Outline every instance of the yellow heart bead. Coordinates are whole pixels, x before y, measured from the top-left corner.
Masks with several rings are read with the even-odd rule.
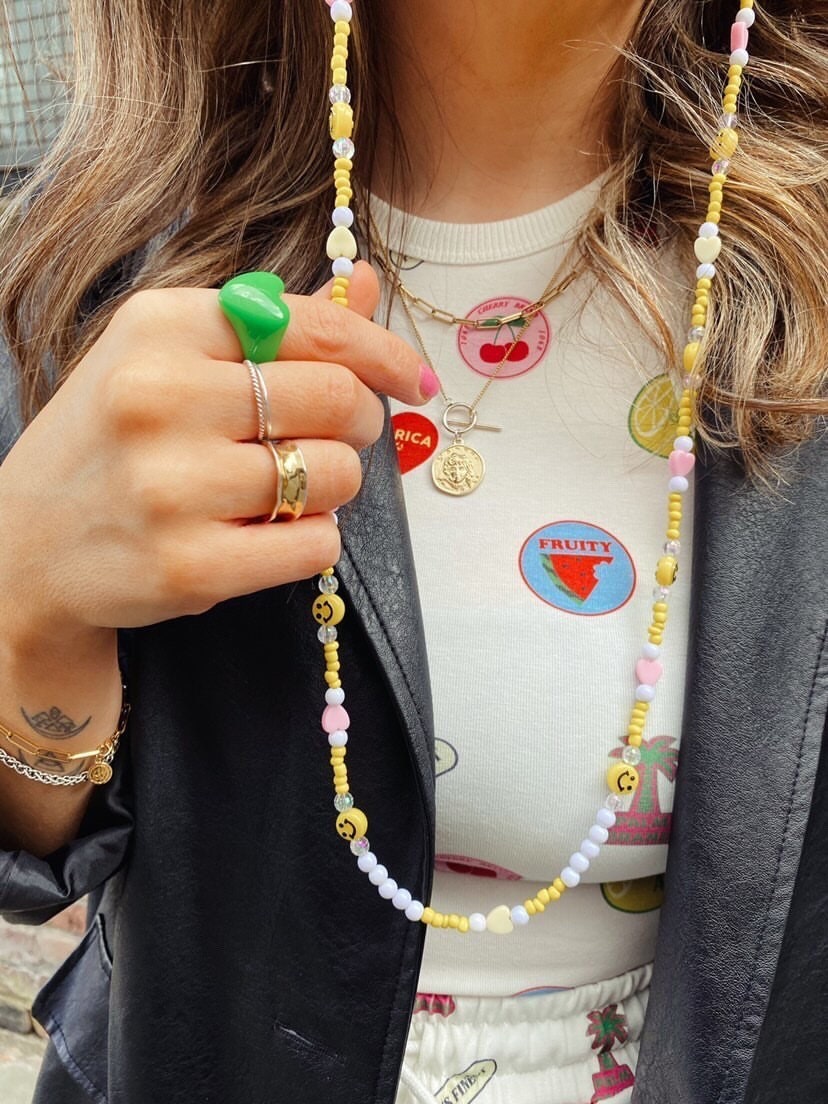
[[[707,238],[697,238],[694,243],[694,251],[697,258],[700,263],[713,263],[719,257],[722,247],[722,239],[718,236]]]
[[[486,919],[486,924],[487,930],[495,934],[503,935],[511,933],[514,929],[509,907],[506,905],[501,905],[490,911]]]
[[[332,260],[342,257],[352,260],[357,256],[357,242],[351,230],[344,226],[337,226],[332,231],[327,240],[327,257]]]

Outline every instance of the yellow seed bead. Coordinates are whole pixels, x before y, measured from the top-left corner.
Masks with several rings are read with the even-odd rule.
[[[457,914],[452,914],[448,917],[449,923],[449,927],[453,929],[459,928],[460,920],[460,916]]]
[[[348,43],[348,38],[347,34],[341,32],[337,32],[334,36],[334,45],[346,47]]]
[[[560,895],[564,894],[567,888],[565,884],[559,877],[554,879],[552,886]]]
[[[344,206],[349,206],[349,202],[353,197],[353,190],[349,187],[339,187],[337,190],[337,201],[343,197],[345,198]]]
[[[537,895],[533,900],[535,907],[537,913],[543,913],[546,907],[544,903]]]
[[[727,175],[724,173],[717,173],[713,174],[711,179],[713,183],[723,186],[727,183]]]
[[[642,733],[634,733],[628,735],[627,739],[627,743],[631,746],[636,747],[640,747],[642,744]]]
[[[524,900],[524,906],[528,914],[532,916],[536,914],[534,903],[531,899]]]
[[[434,910],[430,907],[426,907],[423,912],[421,918],[421,922],[427,925],[431,924],[432,920],[434,916]]]
[[[332,763],[345,758],[347,750],[345,746],[340,747],[335,747],[331,748],[331,757]]]
[[[717,210],[709,210],[707,216],[707,221],[715,224],[719,224],[721,220],[721,206]]]
[[[341,668],[341,664],[336,661],[329,661],[326,665],[327,670],[333,673],[338,673]]]
[[[697,282],[697,288],[703,290],[710,290],[712,287],[712,280],[709,278],[700,278]]]
[[[671,528],[667,530],[667,535],[668,539],[676,540],[680,539],[680,530]]]
[[[347,71],[345,67],[340,67],[333,70],[333,82],[336,84],[343,85],[347,84]]]
[[[348,307],[349,299],[345,298],[332,297],[332,301],[338,305],[345,307]]]
[[[335,571],[333,567],[330,567],[323,570],[320,574],[325,577],[331,577],[334,575]]]
[[[549,895],[547,889],[541,889],[537,895],[544,904],[545,905],[549,903]]]
[[[347,784],[343,783],[336,783],[334,787],[336,794],[344,794],[349,792],[349,788]]]
[[[743,66],[736,64],[731,64],[728,69],[728,78],[742,76],[743,72]]]
[[[685,346],[683,354],[683,362],[684,368],[687,373],[691,373],[694,368],[699,349],[700,342],[691,342]]]
[[[351,174],[350,170],[340,169],[334,171],[333,179],[336,186],[349,187],[351,186]]]
[[[350,23],[345,20],[337,20],[334,25],[335,33],[349,35],[351,30]]]
[[[440,928],[444,926],[443,922],[445,918],[443,914],[435,909],[434,917],[432,921],[432,925],[436,928]]]
[[[560,899],[561,895],[553,883],[552,885],[548,886],[546,891],[549,895],[551,900],[554,902]]]
[[[341,682],[337,673],[325,671],[324,676],[326,682],[330,688],[336,689],[341,688]]]
[[[334,288],[341,288],[344,292],[349,286],[349,279],[345,277],[336,277],[334,281]]]
[[[353,168],[353,162],[351,159],[343,157],[335,158],[334,165],[335,170],[342,170],[350,172]]]
[[[339,763],[333,767],[333,771],[335,778],[341,778],[347,776],[347,765]]]
[[[464,934],[470,930],[469,918],[464,915],[459,918],[458,931]]]
[[[326,655],[332,653],[338,652],[339,646],[338,641],[331,641],[324,643],[323,648]]]

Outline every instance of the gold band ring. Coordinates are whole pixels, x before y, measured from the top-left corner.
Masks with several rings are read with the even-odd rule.
[[[269,450],[274,461],[277,475],[277,486],[274,506],[267,522],[297,520],[302,516],[307,500],[308,474],[302,451],[294,441],[274,441],[266,438],[262,442]]]

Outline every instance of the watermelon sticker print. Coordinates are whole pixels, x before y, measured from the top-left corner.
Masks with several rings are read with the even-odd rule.
[[[567,613],[591,616],[611,613],[625,605],[634,591],[636,579],[635,567],[627,549],[612,533],[589,523],[573,520],[565,520],[548,524],[530,535],[521,548],[519,560],[521,574],[529,589],[544,602]]]

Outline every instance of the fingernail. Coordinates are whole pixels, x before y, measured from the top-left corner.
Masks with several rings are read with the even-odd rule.
[[[429,399],[433,398],[440,391],[440,384],[436,375],[430,366],[426,364],[420,364],[420,391],[424,398]]]

